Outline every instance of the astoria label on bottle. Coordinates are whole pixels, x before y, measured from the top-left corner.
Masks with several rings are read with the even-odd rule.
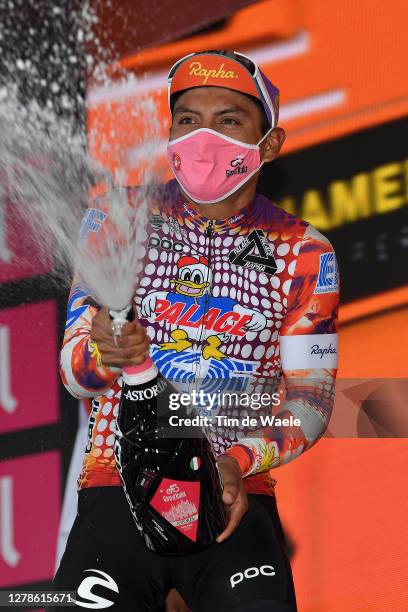
[[[206,437],[188,438],[166,438],[160,435],[160,425],[166,417],[162,407],[168,405],[168,396],[176,390],[162,377],[152,362],[149,369],[136,373],[130,368],[124,370],[121,400],[117,420],[117,429],[115,439],[115,457],[131,512],[148,548],[163,555],[178,555],[187,554],[210,545],[226,526],[225,508],[222,502],[222,487],[216,461]]]

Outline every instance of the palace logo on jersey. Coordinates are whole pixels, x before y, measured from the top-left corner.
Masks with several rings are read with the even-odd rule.
[[[265,236],[263,231],[258,229],[251,232],[229,255],[229,260],[232,264],[245,267],[271,275],[275,274],[277,267],[271,248]]]
[[[232,335],[243,337],[247,332],[246,326],[249,321],[256,318],[256,311],[248,309],[249,314],[243,314],[232,311],[235,305],[234,301],[228,298],[215,298],[211,296],[206,301],[199,298],[194,301],[184,297],[181,299],[175,294],[169,293],[167,297],[171,299],[158,300],[155,312],[157,321],[163,320],[180,328],[184,327],[196,329],[202,327],[208,331],[213,331],[219,333],[228,333]],[[207,303],[215,304],[208,308]]]
[[[243,338],[249,331],[256,332],[264,330],[267,324],[265,315],[252,307],[240,305],[234,298],[219,296],[215,297],[211,293],[213,275],[207,259],[203,256],[191,256],[181,256],[177,262],[177,276],[170,280],[173,290],[149,292],[143,299],[141,305],[141,316],[147,318],[154,317],[155,322],[165,322],[170,329],[170,340],[160,345],[161,350],[168,351],[183,352],[191,348],[196,340],[202,342],[202,357],[206,360],[213,358],[221,361],[228,356],[219,348],[232,337]]]
[[[339,278],[336,258],[334,252],[320,253],[319,270],[318,277],[314,293],[316,294],[333,293],[337,293],[339,289]]]

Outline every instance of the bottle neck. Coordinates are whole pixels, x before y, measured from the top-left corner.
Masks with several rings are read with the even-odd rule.
[[[123,381],[126,385],[132,386],[144,384],[156,378],[158,374],[158,370],[150,357],[146,361],[139,365],[131,366],[127,366],[123,368]]]

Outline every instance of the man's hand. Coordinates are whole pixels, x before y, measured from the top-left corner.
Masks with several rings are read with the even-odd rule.
[[[217,460],[219,469],[221,473],[224,485],[223,500],[227,510],[228,522],[224,531],[217,537],[216,542],[221,543],[226,539],[236,530],[248,508],[248,502],[246,493],[243,484],[241,470],[237,461],[231,457],[220,455]]]
[[[118,344],[115,345],[111,326],[112,322],[108,312],[107,308],[103,308],[92,318],[91,340],[97,343],[103,365],[108,366],[122,367],[142,364],[148,357],[150,340],[147,335],[145,329],[137,320],[125,323],[122,329],[122,336],[118,338]]]

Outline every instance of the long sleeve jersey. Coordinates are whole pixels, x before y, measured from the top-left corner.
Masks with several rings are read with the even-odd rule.
[[[274,413],[274,422],[270,426],[246,428],[232,425],[221,418],[207,431],[214,453],[231,455],[239,462],[247,492],[273,494],[276,481],[272,476],[273,470],[297,457],[312,446],[324,433],[331,413],[337,364],[337,315],[339,296],[339,276],[335,254],[329,241],[311,225],[289,214],[258,193],[252,202],[228,219],[210,220],[202,216],[183,198],[176,182],[172,181],[158,190],[151,207],[147,228],[146,254],[134,298],[137,313],[151,340],[150,353],[161,374],[169,380],[189,386],[200,382],[201,387],[252,398],[279,388],[283,379],[287,396]],[[77,487],[120,485],[114,454],[114,435],[121,391],[121,375],[116,369],[105,367],[89,332],[97,307],[82,286],[74,281],[69,300],[66,330],[61,356],[61,376],[66,387],[76,398],[93,398],[83,469]],[[242,407],[239,400],[222,414],[242,417],[252,411]],[[125,190],[130,203],[135,198],[136,187]],[[100,225],[88,223],[88,230],[97,232]],[[269,405],[262,409],[272,415],[273,406]]]

